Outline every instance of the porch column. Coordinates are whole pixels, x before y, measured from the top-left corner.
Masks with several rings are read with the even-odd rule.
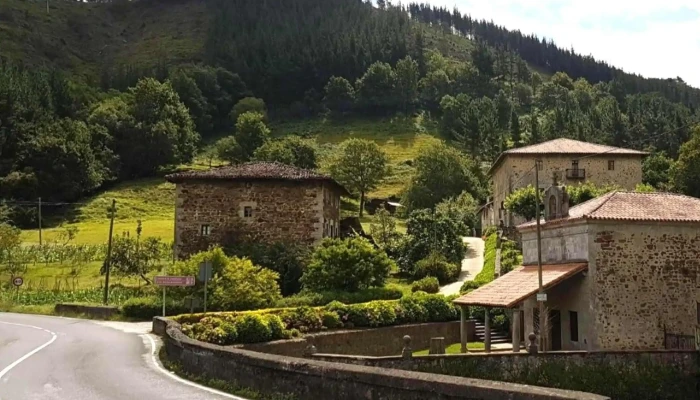
[[[512,312],[512,338],[513,352],[517,353],[520,352],[520,344],[521,340],[520,335],[520,327],[521,323],[520,318],[520,310],[516,307]]]
[[[467,318],[468,310],[466,305],[460,305],[460,329],[461,349],[461,353],[468,353],[467,342],[468,338],[467,325]]]
[[[484,341],[485,351],[486,353],[490,353],[491,349],[491,342],[490,319],[490,309],[486,307],[485,312],[485,320],[484,325],[485,329],[484,334]]]

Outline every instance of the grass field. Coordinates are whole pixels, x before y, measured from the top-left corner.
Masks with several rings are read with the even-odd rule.
[[[294,122],[271,124],[273,134],[279,136],[293,134],[308,138],[315,139],[321,149],[322,163],[323,167],[331,151],[339,144],[345,140],[352,138],[359,138],[375,141],[386,154],[390,162],[390,174],[378,188],[369,194],[369,197],[387,197],[400,194],[410,179],[414,169],[410,164],[425,148],[439,141],[436,123],[422,114],[414,117],[399,116],[383,118],[330,120],[325,118],[320,118]]]

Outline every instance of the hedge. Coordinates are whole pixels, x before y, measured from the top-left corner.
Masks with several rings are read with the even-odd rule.
[[[303,292],[292,296],[286,297],[278,301],[276,305],[278,308],[308,306],[323,306],[335,300],[348,304],[362,303],[377,300],[395,300],[399,299],[404,295],[401,290],[394,288],[381,287],[379,288],[369,288],[355,292],[335,291],[327,291],[318,293],[314,292]]]
[[[131,319],[142,320],[149,320],[156,316],[162,315],[162,297],[135,297],[127,300],[121,307],[121,312],[123,316]],[[169,300],[166,304],[166,313],[171,316],[185,313],[190,311],[184,307],[182,301]]]
[[[428,293],[439,293],[439,282],[437,277],[429,276],[414,282],[411,286],[412,292],[418,292],[420,291]]]
[[[183,333],[197,340],[224,345],[261,342],[284,339],[297,336],[301,333],[324,331],[328,329],[374,327],[413,323],[454,321],[458,319],[458,311],[452,303],[454,296],[448,297],[420,292],[395,300],[382,300],[350,305],[334,301],[323,307],[311,307],[283,308],[244,312],[197,314],[181,315],[173,319],[182,324]]]

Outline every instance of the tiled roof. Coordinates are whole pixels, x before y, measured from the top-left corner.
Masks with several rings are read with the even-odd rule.
[[[250,162],[238,165],[219,167],[201,171],[194,170],[171,174],[166,176],[166,180],[175,183],[190,180],[276,180],[299,181],[327,181],[339,187],[346,195],[348,191],[329,176],[312,171],[276,162]]]
[[[569,217],[548,221],[541,220],[542,226],[560,224],[584,219],[592,220],[637,221],[664,222],[693,222],[700,223],[700,199],[692,197],[671,193],[658,192],[654,193],[643,193],[619,191],[613,191],[602,196],[588,201],[573,207],[569,210]],[[518,229],[527,229],[535,226],[537,221],[531,221],[518,226]]]
[[[519,303],[538,292],[539,288],[538,266],[521,266],[497,279],[454,300],[454,303],[462,305],[476,305],[481,306],[510,308],[515,306]],[[554,265],[542,265],[543,288],[548,289],[586,269],[588,263],[570,263]]]
[[[566,138],[560,138],[541,143],[508,150],[500,154],[498,158],[494,163],[489,172],[492,172],[503,160],[507,155],[516,154],[528,155],[545,154],[565,154],[588,155],[602,154],[623,155],[636,155],[643,156],[649,154],[646,152],[630,149],[621,148],[579,141]]]

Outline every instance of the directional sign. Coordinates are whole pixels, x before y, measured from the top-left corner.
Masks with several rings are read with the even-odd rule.
[[[24,282],[22,277],[15,277],[12,282],[14,286],[19,287],[23,285],[23,281]]]
[[[155,285],[163,287],[174,287],[195,286],[195,276],[155,276],[154,281]]]

